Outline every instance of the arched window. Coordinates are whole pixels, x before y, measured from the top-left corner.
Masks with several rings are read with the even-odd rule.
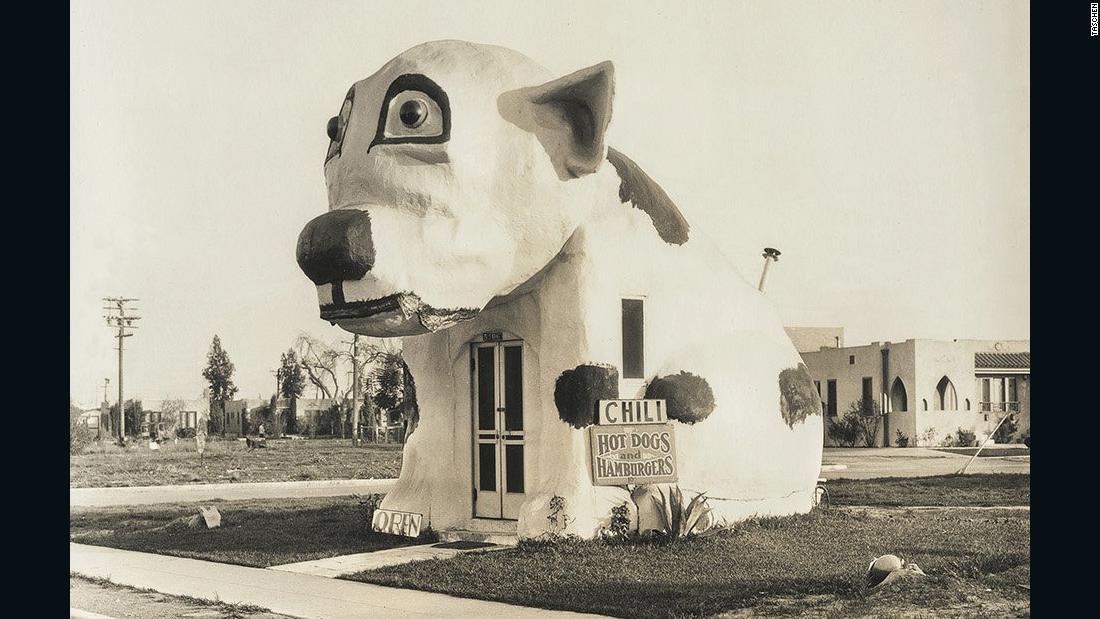
[[[922,399],[922,408],[923,412],[928,410],[928,406],[927,399]]]
[[[955,388],[948,378],[944,375],[936,386],[935,410],[957,410],[957,398]]]
[[[900,377],[896,377],[892,384],[890,391],[890,404],[892,410],[902,412],[907,411],[907,394],[903,383]]]
[[[970,400],[968,398],[964,400],[965,411],[966,410],[968,411],[972,409],[971,408]]]

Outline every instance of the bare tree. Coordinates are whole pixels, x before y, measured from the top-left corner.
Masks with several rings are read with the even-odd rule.
[[[326,343],[306,333],[300,333],[295,342],[294,347],[306,376],[307,380],[319,390],[325,399],[340,399],[341,390],[340,383],[340,377],[342,373],[342,354]]]
[[[353,349],[350,341],[335,345],[327,343],[307,333],[300,333],[293,346],[308,382],[318,388],[324,398],[335,400],[340,410],[345,435],[353,413],[349,404],[353,382],[350,378],[354,365],[358,363],[360,375],[368,379],[361,382],[360,401],[365,402],[371,400],[375,389],[370,378],[373,369],[387,365],[401,359],[401,349],[398,341],[393,338],[360,338],[357,359],[353,357]]]

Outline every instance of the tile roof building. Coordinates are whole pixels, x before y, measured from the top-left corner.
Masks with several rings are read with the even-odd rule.
[[[943,444],[946,438],[961,429],[973,431],[980,441],[990,434],[1003,416],[1011,413],[1017,426],[1017,437],[1030,431],[1030,340],[948,340],[911,339],[903,342],[876,342],[861,346],[835,347],[822,346],[815,351],[800,351],[821,397],[826,426],[844,414],[854,402],[864,399],[876,401],[883,413],[878,425],[877,446],[891,447],[908,442],[909,446],[933,446]],[[833,444],[826,430],[825,445]]]

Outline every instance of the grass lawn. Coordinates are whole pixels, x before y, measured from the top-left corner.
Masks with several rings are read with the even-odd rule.
[[[166,505],[70,509],[70,541],[79,543],[258,567],[263,567],[427,542],[432,540],[369,533],[355,496],[335,498],[274,499],[239,501],[209,501],[201,504],[217,506],[222,515],[222,527],[215,529],[190,529],[185,522],[186,518],[199,513],[198,504],[170,504]]]
[[[293,481],[339,479],[396,478],[400,472],[402,449],[401,444],[372,444],[354,449],[348,439],[267,440],[267,448],[248,451],[244,441],[208,439],[204,457],[205,465],[200,465],[195,439],[180,439],[177,443],[167,442],[157,451],[149,450],[147,444],[139,441],[125,448],[112,444],[90,445],[83,454],[70,456],[70,487],[141,486],[196,483]],[[238,471],[236,480],[230,471]]]
[[[906,511],[905,505],[1029,505],[1028,475],[980,475],[828,481],[834,504],[879,506],[868,510],[822,510],[806,515],[746,522],[722,534],[663,545],[652,542],[614,545],[601,542],[524,543],[515,549],[420,562],[350,575],[348,579],[547,608],[587,611],[626,617],[695,617],[724,613],[726,617],[778,614],[829,617],[880,616],[1029,616],[1030,574],[1030,513],[1025,510],[982,510]],[[70,541],[133,550],[262,567],[431,541],[369,534],[355,497],[207,502],[222,511],[223,527],[215,530],[189,529],[182,521],[199,511],[197,504],[70,509]],[[887,591],[868,592],[862,585],[863,572],[872,558],[889,552],[920,564],[928,578],[891,585]]]
[[[1030,474],[967,474],[962,476],[949,475],[908,478],[877,478],[864,480],[834,479],[826,483],[832,505],[921,506],[983,507],[988,506],[1019,506],[1030,505]]]
[[[751,521],[723,534],[665,545],[644,543],[614,545],[601,542],[523,543],[517,549],[406,564],[347,576],[353,580],[554,609],[594,612],[623,617],[703,617],[730,610],[730,615],[789,614],[808,616],[891,616],[908,613],[942,616],[1026,616],[1030,614],[1029,591],[1016,585],[1030,585],[1030,522],[1028,512],[997,510],[930,514],[897,512],[886,516],[863,512],[847,513],[835,510],[785,518]],[[868,592],[863,585],[864,572],[872,557],[890,552],[920,565],[929,578],[890,585],[887,592]]]

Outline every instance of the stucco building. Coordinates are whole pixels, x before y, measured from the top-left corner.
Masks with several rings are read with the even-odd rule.
[[[948,340],[911,339],[903,342],[874,342],[865,346],[827,347],[801,352],[821,399],[827,424],[844,414],[853,403],[863,398],[877,402],[884,414],[879,423],[877,442],[878,446],[895,446],[899,437],[907,438],[909,445],[937,445],[961,428],[973,431],[980,440],[987,436],[1006,412],[1017,413],[1018,432],[1028,431],[1030,424],[1030,340]],[[832,445],[826,430],[825,445]]]
[[[786,326],[783,328],[799,353],[814,352],[822,348],[839,348],[845,345],[843,327]]]
[[[142,425],[141,432],[142,436],[164,436],[167,429],[181,430],[197,428],[200,420],[204,420],[208,413],[209,405],[203,398],[186,400],[182,399],[173,400],[169,399],[145,400],[141,402],[142,410]],[[173,409],[177,418],[170,420],[167,416],[172,414]]]

